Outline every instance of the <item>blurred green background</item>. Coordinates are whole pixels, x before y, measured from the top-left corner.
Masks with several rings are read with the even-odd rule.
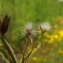
[[[47,22],[51,23],[52,27],[53,27],[52,30],[53,30],[52,32],[52,36],[51,34],[49,35],[46,34],[46,37],[48,38],[45,38],[45,41],[43,47],[42,47],[38,50],[37,51],[36,53],[35,51],[36,55],[35,53],[30,60],[30,63],[63,63],[63,45],[62,47],[63,41],[63,2],[61,2],[58,0],[0,0],[0,5],[1,3],[0,8],[0,18],[3,19],[6,14],[12,17],[11,18],[11,19],[8,32],[6,34],[7,39],[13,43],[17,46],[20,44],[18,39],[20,35],[20,31],[22,30],[25,23],[29,21],[34,23],[35,24],[39,23],[40,22]],[[46,44],[46,40],[47,40],[47,44]],[[38,52],[39,50],[41,52]],[[48,40],[50,39],[51,41]],[[51,50],[52,47],[52,52]],[[45,47],[45,43],[46,45]],[[59,54],[58,52],[59,50]]]

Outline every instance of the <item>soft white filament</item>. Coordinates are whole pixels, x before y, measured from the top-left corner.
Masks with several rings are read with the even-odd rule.
[[[31,22],[29,22],[25,24],[25,29],[31,30],[33,26],[33,23]]]
[[[31,35],[35,35],[36,34],[36,30],[31,29],[33,28],[33,23],[31,22],[29,22],[25,24],[24,29],[23,31],[22,29],[22,33],[21,31],[22,35],[27,35],[29,32]]]
[[[51,25],[49,24],[50,23],[44,22],[40,24],[40,26],[42,29],[47,31],[51,29]]]

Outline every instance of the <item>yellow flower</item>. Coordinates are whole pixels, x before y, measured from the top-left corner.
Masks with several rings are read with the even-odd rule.
[[[61,48],[58,52],[58,53],[63,54],[63,50]]]
[[[35,61],[37,60],[37,57],[32,57],[32,60]]]
[[[59,37],[56,33],[54,36],[55,39],[58,39]]]
[[[49,38],[51,39],[47,42],[50,44],[52,44],[54,42],[54,38]]]
[[[62,30],[58,32],[62,38],[63,36],[63,30]]]

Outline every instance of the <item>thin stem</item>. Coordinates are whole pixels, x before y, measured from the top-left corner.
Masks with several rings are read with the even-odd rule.
[[[17,47],[7,40],[5,36],[2,37],[5,38],[7,41],[7,43],[8,41],[12,48],[13,48],[22,54],[23,54],[22,51],[17,48]]]
[[[23,54],[22,62],[20,63],[24,63],[24,56],[26,55]]]
[[[24,58],[25,60],[24,56],[25,58],[25,54],[27,46],[27,38],[26,40],[26,44],[25,49],[23,54],[22,63],[24,63]]]
[[[15,46],[10,42],[9,44],[12,46],[10,47],[12,47],[16,50],[22,54],[24,53],[21,51]]]
[[[14,55],[14,51],[7,41],[3,38],[1,38],[2,41],[6,46],[9,52],[9,53],[11,56],[14,62],[14,63],[18,63],[18,61],[15,54]]]
[[[4,47],[2,48],[0,48],[0,50],[4,55],[6,58],[7,59],[8,59],[10,63],[14,62],[13,61],[11,57],[7,51],[7,49],[6,51]]]
[[[41,36],[38,40],[34,47],[31,51],[24,59],[24,60],[28,58],[31,54],[34,49],[38,44],[42,37],[42,34]]]
[[[6,59],[2,51],[0,51],[0,57],[1,55],[0,59],[3,59],[6,63],[10,63],[8,59]]]

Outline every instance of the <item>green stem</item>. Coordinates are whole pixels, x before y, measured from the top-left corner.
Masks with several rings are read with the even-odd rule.
[[[9,44],[10,44],[12,48],[13,48],[22,54],[24,53],[10,42]]]
[[[6,42],[9,42],[10,46],[14,49],[22,54],[23,54],[23,52],[10,42],[7,40],[5,36],[2,37],[4,38],[8,41]]]
[[[0,49],[0,50],[4,55],[6,58],[7,59],[8,59],[10,63],[13,62],[12,58],[11,57],[8,53],[6,49],[3,47],[1,48]]]
[[[23,58],[21,63],[24,63],[24,57],[25,55],[23,53]]]
[[[0,59],[3,59],[6,63],[10,63],[8,59],[7,60],[2,52],[1,50],[0,52],[0,57],[1,55]]]
[[[27,46],[27,38],[26,40],[26,44],[25,49],[23,55],[22,62],[20,63],[24,63],[25,55],[26,50]]]
[[[18,61],[15,54],[14,55],[14,51],[7,41],[3,38],[1,38],[2,41],[6,46],[9,52],[9,53],[11,56],[14,62],[14,63],[18,63]]]

